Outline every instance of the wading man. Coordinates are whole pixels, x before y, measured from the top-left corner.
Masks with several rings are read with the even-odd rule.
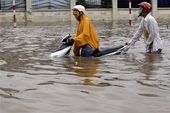
[[[154,17],[151,15],[150,14],[150,13],[152,9],[152,7],[150,3],[146,2],[143,2],[139,4],[139,16],[143,17],[142,18],[141,22],[138,29],[134,35],[130,40],[130,41],[125,44],[128,45],[134,45],[136,41],[140,40],[139,39],[142,35],[144,32],[145,42],[146,52],[149,53],[158,53],[158,54],[162,52],[162,40],[160,38],[159,33],[159,29],[158,24]]]

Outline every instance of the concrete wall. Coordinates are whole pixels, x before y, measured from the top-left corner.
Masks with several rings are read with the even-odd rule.
[[[72,11],[68,9],[62,9],[64,10],[59,9],[53,10],[42,10],[40,11],[36,10],[32,10],[32,0],[26,0],[26,11],[24,12],[17,12],[16,14],[17,22],[56,22],[63,21],[61,22],[68,21],[75,21],[75,20],[72,14]],[[127,8],[123,9],[118,9],[117,6],[117,0],[113,0],[112,4],[113,8],[109,9],[105,9],[99,8],[101,9],[87,9],[86,15],[87,14],[92,20],[103,21],[122,20],[128,20],[129,16],[128,12],[129,12]],[[170,8],[164,9],[158,9],[156,3],[157,5],[157,0],[152,0],[153,8],[152,14],[157,18],[162,19],[160,18],[170,19]],[[13,18],[13,14],[12,11],[10,12],[0,12],[0,22],[12,22]],[[137,17],[137,10],[139,9],[132,9],[132,19],[136,19]],[[69,0],[71,1],[70,5],[71,9],[75,4],[76,0]]]
[[[0,12],[0,22],[13,22],[13,13],[11,12]],[[26,17],[24,12],[18,12],[16,13],[17,21],[20,22],[25,22],[26,21]]]
[[[51,22],[64,21],[62,22],[66,21],[70,21],[70,11],[68,10],[59,10],[55,11],[48,11],[44,12],[46,11],[41,12],[37,12],[36,10],[36,12],[32,12],[31,16],[29,17],[29,21],[34,22]]]
[[[170,8],[168,9],[158,9],[157,13],[154,14],[158,16],[157,18],[162,19],[166,18],[164,19],[170,19]]]

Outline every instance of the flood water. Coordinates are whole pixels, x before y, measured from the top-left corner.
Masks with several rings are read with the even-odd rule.
[[[125,54],[95,58],[68,57],[51,59],[49,54],[54,51],[59,44],[61,38],[68,33],[74,36],[76,29],[76,24],[65,23],[45,24],[19,25],[16,29],[9,25],[0,24],[0,113],[170,113],[170,22],[164,21],[159,21],[160,31],[160,35],[164,42],[163,54],[159,55],[153,54],[146,54],[143,41],[143,38],[133,47]],[[128,26],[127,22],[103,22],[97,23],[96,21],[95,26],[100,38],[100,48],[113,47],[124,43],[131,37],[138,26],[138,24],[134,24],[132,27]]]

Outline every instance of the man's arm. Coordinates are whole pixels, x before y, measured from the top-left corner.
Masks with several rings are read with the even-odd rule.
[[[141,36],[142,36],[144,27],[144,19],[143,19],[140,24],[137,31],[136,32],[133,37],[129,40],[128,44],[133,45],[134,45],[136,41],[138,41]]]

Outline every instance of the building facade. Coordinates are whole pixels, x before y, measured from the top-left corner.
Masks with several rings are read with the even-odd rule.
[[[19,22],[51,22],[64,21],[75,21],[74,17],[72,15],[72,10],[71,10],[75,4],[81,4],[85,6],[87,11],[86,12],[89,17],[93,20],[102,21],[123,20],[128,20],[129,18],[129,0],[15,0],[16,17],[18,23]],[[170,0],[131,0],[132,2],[132,19],[136,19],[137,18],[138,4],[143,1],[146,1],[151,3],[153,7],[152,13],[155,17],[159,19],[163,18],[168,19],[170,18]],[[0,22],[12,22],[13,18],[13,2],[14,0],[0,0]]]

